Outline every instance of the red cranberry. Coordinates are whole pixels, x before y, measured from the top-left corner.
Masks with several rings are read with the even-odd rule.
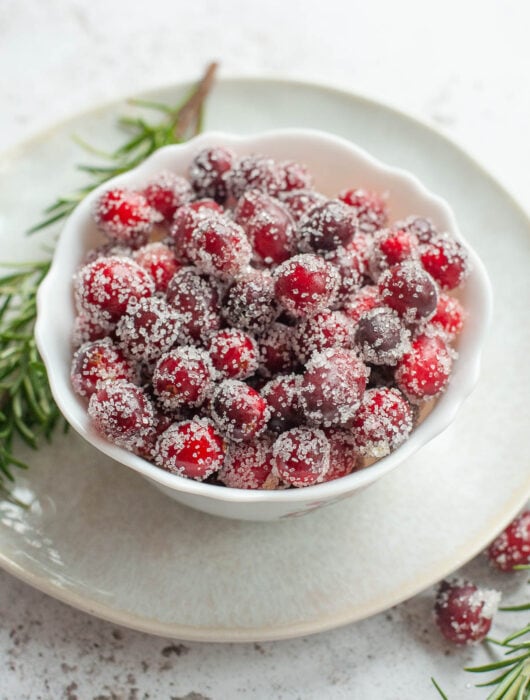
[[[358,252],[350,248],[340,247],[333,251],[330,251],[324,255],[325,259],[336,267],[339,273],[339,284],[337,293],[334,303],[334,307],[341,308],[345,306],[357,293],[362,285],[363,275],[365,270],[365,266]]]
[[[275,295],[280,304],[288,311],[297,316],[304,317],[326,308],[332,303],[337,292],[339,281],[339,274],[336,268],[319,256],[310,254],[303,254],[292,257],[274,270],[273,276],[275,280]]]
[[[413,216],[396,225],[408,231],[415,236],[419,242],[428,242],[432,237],[437,235],[437,231],[432,221],[426,218]]]
[[[258,367],[259,353],[257,344],[253,337],[238,328],[222,329],[211,336],[209,347],[209,354],[215,368],[225,379],[244,379],[254,374]]]
[[[441,336],[435,335],[421,334],[413,340],[410,352],[406,353],[398,364],[395,376],[398,388],[413,402],[420,402],[437,396],[444,390],[448,383],[452,364],[451,352]]]
[[[448,294],[440,293],[438,303],[435,314],[430,320],[430,324],[440,329],[446,334],[449,339],[452,339],[462,331],[464,323],[465,311],[461,303],[456,298],[446,295]]]
[[[271,415],[269,423],[269,429],[277,432],[281,432],[295,426],[301,425],[301,419],[299,401],[299,385],[300,376],[293,374],[287,375],[280,375],[269,381],[261,390],[261,395],[266,399],[271,411]]]
[[[149,205],[158,212],[166,223],[171,223],[177,209],[181,206],[190,202],[193,196],[192,189],[190,185],[186,179],[168,171],[162,171],[152,180],[148,184],[144,190],[143,193]]]
[[[85,343],[74,353],[71,370],[71,380],[75,393],[89,398],[103,381],[125,379],[133,382],[136,378],[137,374],[134,368],[125,357],[119,348],[108,338]]]
[[[353,208],[358,218],[358,226],[360,230],[368,233],[372,233],[382,228],[387,224],[388,216],[385,202],[383,197],[376,193],[360,188],[341,191],[338,198]]]
[[[431,238],[429,242],[422,245],[420,249],[420,257],[424,268],[438,283],[442,289],[447,290],[455,289],[461,285],[469,273],[469,263],[467,251],[459,242],[446,235],[440,235]]]
[[[379,282],[379,292],[384,303],[394,309],[403,318],[406,323],[417,323],[428,319],[434,315],[438,301],[438,293],[436,284],[431,276],[416,261],[406,261],[387,270],[381,275]]]
[[[279,168],[282,172],[285,183],[284,188],[285,191],[289,191],[305,189],[310,189],[312,186],[312,177],[308,170],[305,166],[293,161],[284,161],[279,163]]]
[[[209,220],[217,218],[224,211],[219,212],[206,205],[197,206],[200,202],[195,202],[181,207],[177,210],[169,233],[173,242],[175,254],[178,260],[187,263],[191,262],[189,251],[193,244],[192,239],[193,234],[200,221],[207,219]]]
[[[125,380],[109,381],[102,383],[91,396],[88,407],[88,414],[96,431],[105,438],[119,446],[132,451],[141,451],[150,440],[154,426],[154,409],[144,391],[139,387]]]
[[[444,637],[455,644],[461,645],[482,641],[487,635],[492,625],[492,618],[496,611],[501,596],[497,591],[480,589],[471,582],[460,579],[442,580],[437,592],[435,604],[435,621]]]
[[[409,435],[413,426],[413,420],[412,409],[401,392],[394,388],[381,387],[367,390],[364,395],[361,405],[354,419],[352,426],[354,432],[356,444],[361,454],[365,456],[376,458],[384,457],[403,443]]]
[[[364,364],[353,351],[341,348],[332,348],[315,354],[307,365],[306,370],[301,380],[301,405],[307,420],[314,425],[321,425],[325,427],[338,427],[348,425],[355,415],[360,405],[367,381],[368,371]]]
[[[79,314],[75,319],[72,334],[72,346],[76,349],[87,342],[91,342],[108,337],[111,329],[106,325],[100,325],[83,314]]]
[[[201,275],[197,269],[192,267],[186,267],[176,272],[169,285],[167,292],[167,300],[181,316],[181,341],[206,342],[210,334],[220,328],[221,322],[219,314],[219,301],[217,289],[208,279]]]
[[[297,356],[301,363],[307,362],[315,352],[320,352],[327,348],[340,347],[351,347],[352,324],[345,315],[337,311],[322,311],[306,319],[302,319],[296,328],[293,335],[293,347]]]
[[[189,167],[189,177],[195,191],[200,197],[205,197],[214,199],[217,203],[224,203],[228,197],[227,184],[227,180],[235,160],[235,155],[233,151],[227,148],[219,146],[215,146],[202,149],[196,156]]]
[[[87,252],[79,268],[80,269],[84,266],[101,258],[116,257],[132,258],[134,251],[130,246],[110,241],[94,248]]]
[[[137,250],[133,255],[133,260],[143,268],[148,271],[155,283],[156,292],[166,293],[168,284],[175,273],[181,266],[172,250],[162,242],[153,242]]]
[[[155,450],[155,460],[158,465],[166,470],[178,475],[201,481],[218,471],[223,465],[225,450],[224,442],[211,422],[206,419],[195,419],[172,424],[159,438]]]
[[[94,218],[99,228],[113,241],[125,244],[134,248],[143,245],[147,242],[150,231],[154,223],[158,220],[159,216],[155,210],[150,207],[146,199],[142,194],[126,189],[117,188],[104,192],[95,203]]]
[[[354,437],[353,433],[347,430],[335,429],[325,429],[325,433],[330,446],[330,466],[323,479],[326,482],[348,475],[360,467],[360,455]]]
[[[273,159],[258,155],[250,155],[242,157],[238,160],[229,176],[229,188],[233,197],[239,199],[246,190],[256,189],[271,195],[275,196],[281,191],[285,189],[285,183],[284,174]]]
[[[275,322],[270,325],[266,332],[259,336],[257,340],[259,349],[260,357],[259,371],[262,376],[269,377],[273,377],[279,374],[289,372],[294,369],[295,362],[293,348],[293,330],[291,327],[279,322]]]
[[[278,479],[271,478],[272,460],[272,440],[262,437],[250,443],[234,443],[230,444],[224,463],[218,474],[219,480],[227,487],[243,489],[254,489],[267,488],[269,482],[274,489]]]
[[[530,511],[526,510],[513,521],[508,526],[491,544],[487,550],[487,554],[490,561],[497,569],[506,572],[513,571],[514,566],[530,564]]]
[[[125,313],[121,318],[116,329],[116,334],[120,345],[127,356],[139,362],[143,361],[150,363],[154,361],[173,346],[177,339],[180,326],[180,317],[164,300],[157,297],[151,297],[129,304]]]
[[[344,246],[351,242],[357,230],[357,218],[352,209],[338,200],[329,200],[323,204],[315,206],[302,221],[299,228],[300,248],[308,252],[312,251],[319,252],[335,250],[338,246]]]
[[[227,322],[231,325],[247,331],[258,332],[265,330],[279,314],[279,308],[274,296],[274,285],[272,277],[268,271],[253,270],[236,278],[228,289],[224,299],[222,313]]]
[[[313,484],[323,479],[329,468],[330,458],[330,448],[329,443],[323,431],[304,427],[290,429],[278,437],[273,446],[273,471],[281,481],[292,486],[301,487]]]
[[[325,196],[312,190],[306,189],[297,189],[279,193],[279,199],[288,210],[297,224],[316,206],[324,204],[327,200]]]
[[[216,216],[200,220],[193,233],[187,253],[198,268],[205,273],[224,278],[232,277],[242,272],[250,262],[251,254],[251,247],[243,229],[233,221]]]
[[[279,264],[289,258],[296,251],[296,234],[295,223],[288,211],[278,201],[267,195],[258,191],[252,190],[245,193],[240,199],[234,213],[234,220],[243,227],[252,246],[257,262],[269,266]]]
[[[353,239],[346,247],[347,250],[358,257],[361,264],[361,270],[364,275],[369,267],[374,235],[358,230]]]
[[[382,305],[382,302],[379,295],[379,291],[377,286],[368,285],[361,288],[345,305],[342,312],[354,323],[357,323],[363,314],[370,310]]]
[[[183,406],[197,407],[202,404],[211,388],[215,373],[207,352],[192,346],[181,346],[163,355],[157,363],[152,377],[153,390],[159,401],[166,410],[175,410]]]
[[[270,410],[265,399],[261,397],[259,393],[246,384],[236,380],[225,380],[217,387],[212,396],[212,417],[220,430],[226,437],[235,442],[249,441],[260,435],[266,428],[270,415]]]
[[[417,237],[408,230],[397,227],[381,230],[375,234],[372,245],[370,256],[369,268],[372,279],[376,280],[380,277],[381,272],[388,268],[412,258],[417,252],[419,243]]]
[[[91,320],[102,325],[116,323],[126,310],[128,302],[133,298],[139,299],[145,297],[149,297],[153,294],[155,285],[149,274],[136,263],[127,258],[110,257],[99,259],[82,268],[76,275],[74,282],[76,300],[78,309],[85,313]]]
[[[365,362],[380,365],[395,365],[410,348],[410,333],[403,325],[397,313],[388,307],[376,307],[362,314],[355,329],[354,340]]]

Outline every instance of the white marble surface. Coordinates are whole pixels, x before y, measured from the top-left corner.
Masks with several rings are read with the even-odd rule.
[[[528,185],[530,95],[527,84],[530,50],[527,38],[530,8],[526,0],[426,3],[419,0],[390,1],[282,2],[253,3],[243,0],[196,0],[191,4],[165,0],[153,0],[145,6],[124,1],[0,0],[0,151],[81,109],[141,90],[195,76],[209,59],[220,59],[224,74],[270,74],[318,80],[364,92],[431,120],[466,147],[530,209]],[[190,700],[236,698],[382,698],[390,700],[437,697],[429,679],[434,674],[451,699],[486,697],[471,686],[475,678],[461,671],[464,664],[484,658],[481,650],[453,650],[443,643],[431,623],[432,590],[376,618],[331,632],[290,642],[242,645],[183,644],[122,629],[70,609],[0,572],[0,698],[115,699],[170,698]],[[473,577],[501,588],[516,600],[525,595],[525,579],[494,576],[480,558],[470,566]],[[498,624],[499,635],[512,623],[505,617]]]

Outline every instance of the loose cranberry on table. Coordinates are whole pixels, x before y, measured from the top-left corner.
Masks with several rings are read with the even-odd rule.
[[[322,430],[303,427],[290,429],[278,437],[273,446],[273,473],[283,482],[291,486],[300,487],[310,485],[322,480],[329,469],[330,461],[330,448],[328,440]]]
[[[491,544],[487,550],[487,555],[493,566],[502,571],[507,572],[513,571],[516,565],[530,565],[530,510],[526,510],[513,521],[508,526]]]
[[[208,352],[192,346],[181,346],[163,355],[156,364],[152,380],[154,393],[162,405],[167,410],[175,410],[183,406],[195,407],[202,404],[213,384],[215,373]]]
[[[147,242],[153,224],[160,220],[161,216],[157,211],[150,206],[146,198],[140,193],[122,188],[117,188],[104,192],[97,201],[94,210],[94,218],[99,228],[111,241],[128,245],[134,248],[139,247]]]
[[[413,413],[411,407],[405,397],[398,389],[381,387],[367,390],[364,395],[361,405],[353,420],[352,426],[356,445],[360,454],[373,458],[381,458],[400,446],[408,437],[413,427]]]
[[[169,225],[172,221],[177,209],[183,205],[189,203],[193,197],[193,192],[189,182],[184,178],[169,171],[163,171],[146,184],[148,185],[143,189],[143,194],[149,205],[160,214],[162,219]]]
[[[235,442],[250,441],[262,434],[265,430],[270,416],[270,409],[265,399],[255,390],[243,382],[236,380],[224,380],[213,392],[211,398],[211,415],[221,433],[227,438]]]
[[[89,342],[81,346],[74,354],[71,369],[71,382],[75,392],[79,395],[88,398],[93,394],[101,383],[107,380],[118,380],[122,379],[133,381],[137,378],[137,372],[134,366],[129,362],[120,349],[114,344],[110,338],[106,338],[93,342]]]
[[[443,338],[437,334],[424,334],[415,337],[411,345],[411,349],[398,363],[395,377],[397,386],[410,401],[417,403],[436,397],[444,390],[449,381],[452,364],[452,353]]]
[[[299,247],[306,252],[317,252],[322,253],[326,251],[334,250],[340,246],[345,246],[351,242],[357,230],[357,216],[352,209],[339,200],[328,200],[328,201],[311,209],[307,215],[301,221],[299,227]]]
[[[194,158],[189,168],[189,177],[194,190],[200,197],[211,198],[222,205],[226,201],[228,194],[227,180],[236,159],[235,153],[230,149],[220,146],[204,148]]]
[[[343,190],[338,196],[339,199],[354,209],[357,216],[359,229],[367,233],[373,233],[387,225],[388,219],[385,200],[377,193],[360,188]]]
[[[259,352],[257,344],[254,338],[240,329],[233,328],[219,330],[210,337],[208,349],[211,361],[216,370],[226,379],[245,379],[253,375],[259,366]]]
[[[487,635],[491,627],[493,617],[496,611],[500,598],[498,591],[481,589],[469,581],[461,579],[443,580],[438,588],[434,610],[436,623],[444,637],[455,644],[460,645],[470,644],[482,641]]]
[[[289,312],[298,317],[308,316],[326,308],[332,303],[337,292],[339,281],[339,274],[335,267],[316,254],[301,254],[293,257],[283,263],[274,270],[273,275],[275,282],[275,296],[279,303]]]

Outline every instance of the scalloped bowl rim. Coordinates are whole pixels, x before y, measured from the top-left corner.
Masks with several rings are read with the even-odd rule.
[[[431,192],[412,174],[398,167],[386,165],[355,144],[343,138],[317,130],[293,128],[273,130],[242,136],[219,131],[205,132],[184,143],[161,148],[133,170],[118,176],[98,187],[81,202],[67,220],[58,240],[49,273],[38,289],[35,334],[37,345],[46,367],[53,396],[69,424],[87,441],[108,456],[162,486],[183,494],[187,493],[217,501],[240,503],[274,502],[288,504],[311,500],[327,501],[347,496],[384,476],[447,428],[454,419],[461,405],[473,390],[479,378],[482,346],[492,317],[492,291],[488,275],[481,260],[462,235],[450,206],[443,198]],[[70,368],[65,369],[56,354],[58,339],[56,333],[58,316],[54,311],[54,293],[68,274],[68,284],[71,289],[71,277],[81,258],[75,257],[75,265],[65,265],[65,260],[72,262],[75,239],[89,222],[93,203],[102,192],[114,185],[133,185],[162,169],[175,167],[174,161],[189,163],[196,151],[205,146],[221,144],[237,149],[267,153],[274,147],[291,144],[298,139],[314,146],[338,149],[389,183],[394,182],[407,187],[416,196],[422,199],[431,213],[426,215],[444,222],[444,227],[466,246],[471,261],[475,292],[475,308],[466,325],[467,341],[454,365],[452,379],[446,391],[437,401],[433,409],[402,446],[369,467],[335,480],[298,489],[278,490],[245,490],[208,484],[172,474],[127,451],[108,442],[90,429],[86,407],[74,393],[69,380]]]

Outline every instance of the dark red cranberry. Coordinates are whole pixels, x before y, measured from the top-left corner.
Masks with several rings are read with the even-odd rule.
[[[242,227],[226,218],[215,217],[203,218],[193,232],[187,254],[198,268],[205,273],[224,278],[230,278],[242,272],[250,262],[251,254],[251,247],[247,237]]]
[[[112,326],[100,325],[83,314],[79,314],[75,319],[71,338],[73,348],[76,349],[88,342],[91,342],[105,338],[109,336],[112,330]]]
[[[334,250],[340,246],[345,246],[351,242],[357,230],[357,218],[355,212],[339,200],[328,200],[328,201],[311,209],[305,218],[301,221],[299,231],[299,247],[307,252],[312,251],[321,252]]]
[[[254,374],[258,367],[259,361],[259,353],[257,344],[253,337],[241,330],[236,328],[221,329],[211,336],[208,348],[211,360],[216,370],[226,379],[244,379]]]
[[[75,392],[81,396],[88,398],[93,394],[101,383],[108,380],[114,380],[125,379],[133,382],[137,378],[137,373],[134,367],[125,357],[119,348],[108,337],[94,342],[89,342],[81,346],[73,356],[71,371],[71,381]]]
[[[339,281],[339,274],[336,268],[319,256],[311,254],[303,254],[292,257],[274,270],[273,276],[275,280],[275,295],[280,304],[288,311],[296,316],[302,317],[311,315],[330,306],[337,292]]]
[[[360,188],[341,191],[338,198],[354,209],[358,219],[358,226],[360,230],[369,233],[373,233],[379,229],[383,228],[388,223],[388,217],[385,200],[380,194]]]
[[[339,273],[339,285],[336,297],[333,305],[337,308],[341,308],[348,304],[361,288],[365,266],[360,256],[357,252],[350,248],[340,247],[333,251],[330,251],[324,255],[325,259],[336,267]]]
[[[381,299],[379,295],[379,291],[377,286],[370,285],[366,285],[359,290],[345,305],[342,312],[354,323],[357,323],[363,314],[372,309],[382,305]]]
[[[305,189],[298,189],[296,190],[290,190],[285,192],[281,192],[278,196],[280,200],[289,211],[296,223],[299,223],[315,206],[324,204],[327,200],[325,196],[313,190]]]
[[[218,471],[222,467],[225,453],[225,443],[211,422],[206,419],[194,419],[172,424],[158,439],[155,449],[155,460],[158,466],[177,475],[201,481]]]
[[[271,324],[265,332],[257,338],[260,356],[259,372],[262,376],[269,377],[273,377],[279,374],[290,372],[295,368],[295,360],[293,348],[293,328],[280,322],[276,322]]]
[[[265,384],[260,393],[266,400],[270,408],[271,414],[269,422],[269,429],[279,433],[290,428],[297,426],[302,422],[299,401],[299,394],[300,376],[293,374],[288,375],[281,375],[276,377]]]
[[[443,338],[439,335],[421,334],[413,340],[410,351],[404,355],[397,366],[395,377],[399,389],[413,402],[420,402],[437,396],[446,388],[450,375],[452,363],[452,355]]]
[[[508,526],[491,544],[487,550],[487,554],[490,561],[496,568],[502,571],[507,572],[513,571],[515,566],[530,564],[530,511],[526,510],[513,521]]]
[[[381,458],[393,451],[407,439],[413,427],[413,415],[411,407],[401,392],[394,388],[381,387],[367,390],[364,395],[361,405],[353,421],[352,426],[356,444],[360,453],[365,456],[375,458]]]
[[[221,320],[219,313],[219,297],[217,289],[205,276],[201,275],[197,269],[192,267],[184,267],[175,274],[168,287],[167,294],[167,300],[181,316],[181,341],[206,342],[210,334],[220,328]]]
[[[320,425],[326,427],[336,427],[347,426],[354,417],[360,405],[367,381],[368,371],[365,365],[353,351],[341,348],[332,348],[315,354],[307,365],[306,370],[301,380],[300,392],[301,396],[300,402],[306,419],[313,425]]]
[[[284,174],[273,159],[258,155],[248,155],[240,158],[235,164],[232,171],[229,176],[229,190],[234,198],[239,199],[247,190],[256,189],[276,197],[280,191],[285,189],[285,181]]]
[[[181,206],[190,202],[193,196],[192,188],[187,180],[169,171],[163,171],[150,181],[143,191],[143,193],[149,205],[158,212],[166,223],[171,223],[177,209]]]
[[[334,429],[327,429],[324,431],[330,446],[330,465],[328,470],[324,476],[323,481],[327,482],[347,475],[358,469],[361,463],[360,455],[352,432],[348,430]]]
[[[387,307],[377,307],[362,314],[355,329],[354,340],[365,362],[380,365],[395,365],[410,348],[410,333],[404,326],[396,312]]]
[[[467,251],[459,242],[446,235],[438,235],[420,247],[420,257],[424,268],[438,283],[442,289],[447,290],[455,289],[461,285],[469,273],[470,266]]]
[[[312,177],[308,170],[305,166],[293,161],[288,160],[279,163],[278,167],[283,174],[283,178],[285,182],[284,189],[285,191],[289,191],[305,189],[310,189],[312,186]]]
[[[399,222],[398,226],[408,231],[412,234],[416,236],[419,242],[428,242],[432,237],[437,235],[437,231],[432,221],[426,218],[413,216],[408,218],[403,222]]]
[[[157,297],[150,297],[129,304],[125,313],[121,318],[116,329],[116,334],[119,344],[127,356],[138,362],[152,363],[173,346],[177,340],[180,327],[180,317],[172,307],[168,306],[165,300]]]
[[[99,259],[82,268],[75,277],[74,284],[76,301],[78,309],[84,312],[93,321],[102,325],[116,323],[126,310],[128,302],[133,298],[138,299],[149,297],[154,293],[155,287],[154,282],[148,272],[128,258],[111,257]]]
[[[146,243],[153,224],[161,217],[148,203],[145,197],[141,194],[131,190],[120,188],[105,191],[96,202],[94,212],[94,218],[99,228],[113,241],[125,244],[134,248],[138,247]]]
[[[179,261],[186,263],[192,262],[189,251],[193,244],[192,236],[200,221],[207,219],[218,218],[223,209],[219,212],[207,205],[197,206],[200,202],[196,202],[180,207],[176,213],[170,231],[170,236],[173,242],[175,255]]]
[[[225,202],[228,196],[227,179],[235,161],[235,153],[226,147],[214,146],[203,149],[196,155],[189,168],[189,177],[195,192],[201,197],[211,198],[221,204]]]
[[[272,440],[266,437],[256,439],[250,443],[233,443],[229,446],[224,463],[218,474],[218,478],[224,485],[232,488],[249,489],[274,488],[277,484],[278,479],[271,476],[272,462]]]
[[[461,579],[443,580],[438,587],[434,610],[436,623],[445,638],[455,644],[460,645],[469,644],[483,640],[487,635],[491,627],[493,617],[496,611],[501,596],[497,591],[480,589],[469,581]]]
[[[293,336],[293,347],[297,356],[301,363],[306,363],[315,352],[320,352],[327,348],[340,347],[351,347],[352,335],[352,324],[345,315],[337,311],[322,311],[306,319],[302,319],[295,329]]]
[[[178,262],[174,253],[168,246],[161,242],[153,242],[137,250],[133,255],[133,260],[143,268],[148,271],[154,280],[156,291],[166,293],[169,282],[177,270],[181,268],[181,263]]]
[[[224,380],[215,390],[212,395],[212,417],[222,434],[229,439],[235,442],[251,441],[265,431],[270,415],[270,410],[265,399],[256,391],[243,382],[235,380]]]
[[[329,468],[330,460],[330,448],[329,443],[323,431],[304,427],[287,430],[279,436],[273,446],[273,472],[286,484],[297,487],[301,487],[313,484],[324,479],[325,475]]]
[[[379,282],[379,292],[384,303],[394,309],[403,318],[406,323],[416,323],[427,320],[434,315],[438,301],[438,293],[436,284],[431,276],[416,261],[406,261],[387,270],[381,275]]]
[[[430,324],[440,329],[446,334],[449,339],[452,339],[462,331],[464,323],[465,311],[459,300],[441,292],[435,314],[430,320]]]
[[[161,405],[167,410],[176,410],[183,406],[196,407],[202,404],[211,388],[215,376],[215,372],[207,352],[192,346],[181,346],[163,355],[156,364],[152,380],[153,390]]]
[[[269,271],[253,270],[237,277],[229,287],[223,302],[222,314],[229,324],[247,331],[258,332],[264,331],[279,314],[279,308],[274,296],[274,283]]]

